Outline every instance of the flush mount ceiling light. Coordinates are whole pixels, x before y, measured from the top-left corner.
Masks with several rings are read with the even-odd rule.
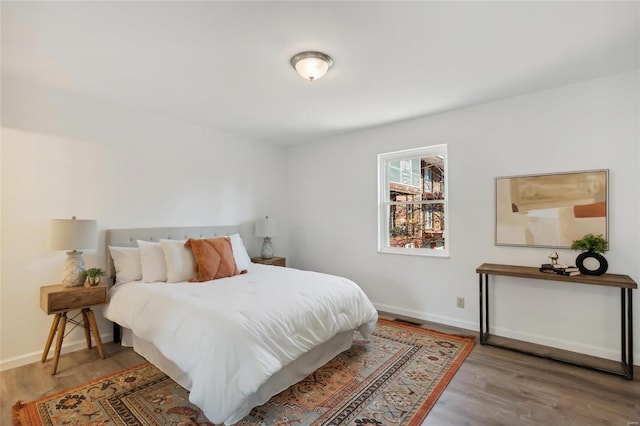
[[[291,64],[302,77],[308,80],[313,81],[323,77],[333,64],[333,59],[324,53],[313,51],[305,51],[297,54],[291,58]]]

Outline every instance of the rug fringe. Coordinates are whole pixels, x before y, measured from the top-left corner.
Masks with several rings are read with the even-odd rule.
[[[23,426],[21,420],[20,411],[25,405],[22,401],[18,400],[13,406],[12,409],[12,413],[13,425],[16,426]]]

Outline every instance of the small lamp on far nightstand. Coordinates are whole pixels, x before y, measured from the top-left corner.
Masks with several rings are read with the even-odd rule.
[[[261,254],[262,258],[269,259],[273,258],[273,249],[272,245],[271,238],[272,237],[277,235],[277,222],[271,219],[267,216],[263,219],[256,220],[255,229],[255,236],[264,238]]]
[[[83,285],[86,278],[85,266],[81,250],[95,248],[97,241],[97,226],[95,220],[78,220],[74,215],[71,219],[52,219],[50,222],[50,248],[53,250],[72,250],[67,252],[68,257],[65,261],[62,278],[62,284],[66,287],[73,287]]]

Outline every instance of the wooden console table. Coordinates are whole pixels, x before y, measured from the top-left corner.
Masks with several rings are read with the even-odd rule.
[[[598,276],[586,275],[568,276],[558,275],[540,272],[537,267],[532,267],[484,263],[475,270],[479,275],[480,314],[480,343],[503,348],[596,370],[622,376],[632,381],[634,374],[633,362],[632,303],[632,290],[637,288],[637,283],[627,275],[609,274]],[[490,335],[489,328],[489,292],[488,275],[547,280],[551,281],[612,287],[621,289],[621,363],[622,371],[608,366],[613,362],[589,356],[591,363],[584,362],[585,354],[582,359],[571,352],[549,348],[531,343]]]

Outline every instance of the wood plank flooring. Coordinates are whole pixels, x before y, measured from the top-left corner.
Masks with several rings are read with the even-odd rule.
[[[543,425],[548,426],[597,425],[640,426],[640,370],[636,366],[635,381],[629,381],[619,377],[493,347],[476,345],[425,420],[422,426],[492,426]],[[145,361],[130,349],[109,343],[104,345],[106,360],[100,360],[95,348],[91,350],[81,350],[61,356],[57,375],[51,376],[51,359],[43,364],[39,362],[0,373],[0,425],[12,425],[11,408],[17,400],[30,401],[138,364]],[[424,327],[450,333],[470,334],[470,331],[425,322]]]
[[[11,407],[19,400],[26,402],[59,392],[64,390],[141,363],[146,361],[130,348],[126,348],[114,343],[105,343],[103,347],[105,359],[101,360],[95,347],[90,350],[84,349],[60,356],[57,375],[51,376],[53,361],[50,357],[45,363],[38,362],[4,371],[0,373],[0,425],[12,425]]]

